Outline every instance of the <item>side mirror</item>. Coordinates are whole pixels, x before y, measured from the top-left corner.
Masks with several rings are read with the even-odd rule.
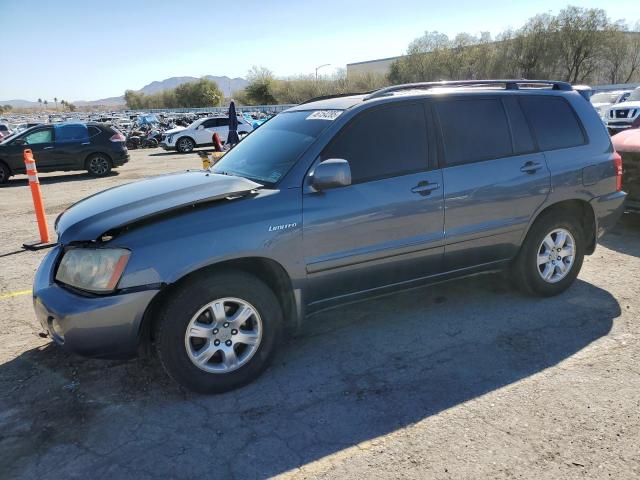
[[[13,143],[16,145],[26,145],[26,141],[22,138],[18,138],[20,139],[16,139]]]
[[[204,126],[203,125],[199,125],[197,128],[197,130],[203,130],[204,128]]]
[[[318,191],[339,187],[347,186],[351,184],[351,171],[348,161],[343,159],[328,159],[317,165],[312,175],[311,185]]]

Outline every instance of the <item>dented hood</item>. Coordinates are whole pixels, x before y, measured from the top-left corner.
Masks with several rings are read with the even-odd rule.
[[[72,206],[61,215],[56,222],[56,230],[59,242],[64,244],[74,241],[93,241],[107,231],[125,226],[134,222],[154,217],[183,207],[221,199],[230,196],[242,194],[261,187],[258,183],[240,177],[215,174],[202,170],[162,175],[112,188],[84,199]]]

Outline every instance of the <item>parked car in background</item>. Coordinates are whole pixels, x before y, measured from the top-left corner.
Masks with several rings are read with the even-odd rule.
[[[311,101],[280,113],[243,140],[210,169],[163,175],[117,187],[80,201],[56,219],[57,246],[45,257],[34,279],[33,296],[38,321],[56,343],[73,352],[90,356],[128,357],[153,342],[160,361],[172,378],[198,392],[221,392],[246,384],[264,371],[287,331],[295,330],[307,313],[405,288],[456,277],[504,269],[525,293],[546,297],[559,294],[571,286],[581,269],[584,256],[593,253],[599,238],[615,224],[622,212],[626,194],[621,190],[622,166],[603,124],[591,105],[567,83],[520,80],[445,82],[393,86],[372,93]]]
[[[628,193],[626,205],[628,209],[640,211],[640,129],[631,129],[618,133],[612,137],[612,142],[615,149],[622,157],[623,171],[623,175],[622,182],[624,190]]]
[[[1,140],[12,135],[13,131],[9,126],[8,124],[0,123],[0,140]]]
[[[39,172],[86,170],[93,176],[105,176],[115,167],[120,166],[129,161],[129,155],[125,145],[125,137],[118,131],[107,125],[96,123],[58,123],[54,125],[48,124],[38,125],[0,142],[0,183],[6,183],[12,175],[25,173],[23,153],[24,149],[31,149]]]
[[[595,93],[590,98],[591,103],[601,117],[605,115],[609,107],[619,103],[625,102],[634,90],[620,90],[616,91]]]
[[[229,130],[229,117],[210,117],[202,118],[193,122],[187,127],[178,127],[164,132],[160,146],[166,150],[176,150],[181,153],[187,153],[192,151],[196,147],[210,146],[213,145],[212,139],[214,133],[218,133],[222,142],[225,143]],[[240,137],[253,131],[253,127],[243,116],[238,116],[238,133]]]
[[[623,103],[619,103],[607,109],[604,118],[605,123],[611,134],[614,134],[623,130],[635,128],[640,128],[640,86],[632,91]]]
[[[41,125],[43,123],[39,122],[29,122],[25,123],[21,123],[17,125],[16,126],[15,131],[19,133],[35,126]]]

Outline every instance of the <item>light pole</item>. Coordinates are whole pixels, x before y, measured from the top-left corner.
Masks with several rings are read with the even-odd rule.
[[[324,64],[315,68],[315,78],[317,82],[318,76],[318,70],[321,68],[332,65],[330,64]]]

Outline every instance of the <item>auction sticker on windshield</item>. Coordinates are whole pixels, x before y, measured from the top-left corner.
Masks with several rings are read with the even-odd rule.
[[[341,110],[319,110],[315,111],[305,118],[308,120],[329,120],[331,121],[336,119],[342,112]]]

